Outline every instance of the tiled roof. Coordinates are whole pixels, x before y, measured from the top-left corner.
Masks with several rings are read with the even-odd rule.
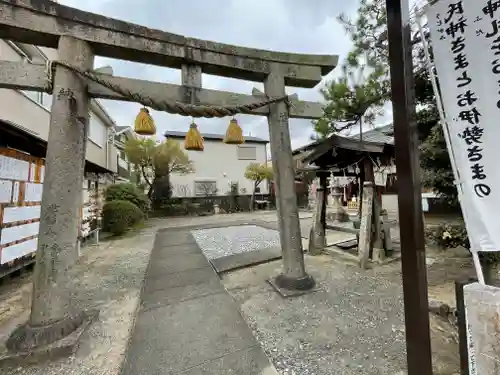
[[[36,132],[18,124],[9,120],[1,119],[0,118],[0,122],[2,122],[12,127],[22,131],[23,132],[28,133],[28,134],[45,142],[48,142],[42,138],[39,133]]]
[[[388,144],[394,144],[394,138],[393,134],[394,130],[392,124],[382,126],[363,132],[362,139],[363,141],[379,143]],[[354,139],[359,139],[359,134],[354,135],[348,137]]]
[[[218,140],[222,141],[224,139],[224,135],[212,133],[201,133],[201,136],[206,140]],[[186,136],[186,132],[174,131],[166,131],[164,134],[165,137],[170,138],[183,138]],[[244,138],[245,142],[264,143],[269,143],[269,141],[261,138],[249,136],[244,136]]]

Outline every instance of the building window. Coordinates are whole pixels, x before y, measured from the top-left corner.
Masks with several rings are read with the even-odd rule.
[[[256,160],[256,147],[254,146],[248,146],[244,145],[246,146],[238,146],[237,152],[239,161],[240,160]]]
[[[211,196],[216,194],[217,192],[217,185],[215,180],[205,180],[201,181],[195,181],[194,184],[194,191],[196,196]]]
[[[21,90],[22,93],[33,101],[40,104],[41,100],[42,100],[40,92],[30,91]]]
[[[52,99],[52,95],[46,93],[31,91],[20,90],[22,93],[33,101],[49,110],[51,109]]]
[[[42,93],[42,103],[41,103],[46,109],[51,110],[52,102],[52,94]]]
[[[97,145],[101,147],[104,147],[106,143],[107,133],[107,129],[103,122],[93,113],[90,111],[89,120],[88,138]]]
[[[7,42],[11,49],[17,53],[21,61],[26,64],[32,64],[39,61],[46,62],[46,57],[42,54],[30,55],[22,49],[16,44],[12,42]],[[39,92],[24,90],[18,90],[21,92],[33,101],[49,110],[51,109],[52,99],[52,95],[43,92]]]

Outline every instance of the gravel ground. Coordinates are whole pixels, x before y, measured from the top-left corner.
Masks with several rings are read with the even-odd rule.
[[[358,268],[325,256],[306,257],[308,270],[319,283],[319,291],[295,298],[283,299],[265,282],[266,278],[280,271],[281,265],[279,261],[233,272],[224,276],[223,283],[239,304],[244,316],[255,335],[281,375],[301,374],[322,375],[394,375],[403,370],[406,366],[401,284],[399,278],[372,270],[360,272]]]
[[[0,365],[0,374],[19,375],[118,375],[138,304],[140,290],[155,235],[156,227],[144,228],[139,235],[132,235],[86,248],[84,254],[70,271],[71,276],[67,286],[69,292],[72,296],[72,302],[76,310],[98,308],[101,316],[82,337],[75,355],[70,357],[32,365],[27,363],[20,366],[9,367]],[[22,286],[13,284],[0,290],[0,312],[5,305],[9,308],[6,314],[0,315],[0,350],[2,350],[2,341],[10,334],[12,327],[26,319],[28,314],[31,290],[30,277],[21,279]]]
[[[240,226],[234,226],[197,230],[190,231],[198,245],[208,259],[215,259],[234,254],[259,250],[276,247],[280,245],[279,232],[274,230],[268,229],[254,225],[244,225]]]
[[[266,283],[266,279],[281,271],[281,261],[274,262],[232,272],[223,276],[223,283],[237,302],[250,327],[281,375],[321,375],[326,374],[359,375],[399,375],[405,367],[404,336],[400,267],[399,263],[361,272],[357,266],[326,256],[310,257],[306,256],[307,271],[318,281],[319,288],[317,292],[290,299],[283,299]],[[153,238],[152,230],[145,230],[142,236],[122,239],[90,251],[83,258],[71,286],[81,307],[98,305],[101,309],[101,321],[92,330],[75,357],[43,366],[22,366],[14,369],[0,368],[0,374],[31,375],[70,375],[116,374],[127,339],[131,320]],[[193,231],[193,235],[202,249],[211,251],[213,256],[226,252],[252,251],[280,244],[278,232],[253,225]],[[22,313],[29,307],[30,285],[23,282],[0,290],[0,323]],[[436,261],[429,269],[429,285],[438,290],[443,281],[463,276],[463,269],[456,267],[457,261],[446,256],[446,263]],[[458,362],[456,344],[433,342],[433,352],[456,368]],[[152,220],[159,227],[214,223],[213,217]],[[257,218],[255,214],[223,215],[217,219],[221,226],[231,221]],[[302,234],[310,224],[311,219],[302,219]],[[452,375],[459,371],[437,371],[436,375]],[[269,212],[267,221],[271,222],[274,214]],[[465,271],[474,273],[470,263]],[[258,213],[258,218],[263,219],[266,215]]]

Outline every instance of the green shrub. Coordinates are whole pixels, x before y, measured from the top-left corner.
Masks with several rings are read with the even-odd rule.
[[[470,248],[470,245],[467,232],[464,223],[445,223],[438,226],[435,231],[435,241],[438,246],[443,249],[451,248],[455,248],[461,246],[468,249]]]
[[[146,215],[150,210],[150,202],[147,196],[133,184],[129,183],[122,183],[120,184],[115,184],[108,187],[105,192],[105,198],[106,202],[117,201],[127,201],[134,204],[136,206]]]
[[[159,214],[163,216],[172,216],[187,215],[188,212],[185,205],[181,203],[174,202],[174,203],[169,202],[167,203],[162,204],[161,208],[155,211],[156,214]]]
[[[464,222],[460,223],[443,223],[433,229],[426,231],[427,239],[431,240],[435,244],[442,249],[455,248],[461,246],[467,249],[470,249],[470,243]],[[483,266],[486,265],[496,264],[500,262],[500,253],[496,252],[480,252],[479,257]]]
[[[144,220],[144,213],[134,204],[128,201],[122,200],[115,200],[105,203],[103,208],[102,217],[102,227],[104,231],[116,235],[120,235],[124,233],[132,227],[140,223]]]

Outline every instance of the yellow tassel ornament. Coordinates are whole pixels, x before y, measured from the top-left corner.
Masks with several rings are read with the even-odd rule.
[[[223,142],[227,144],[240,144],[244,143],[243,132],[236,119],[232,118],[234,119],[231,119],[224,138]]]
[[[185,137],[184,144],[184,146],[185,150],[192,151],[204,151],[204,142],[202,137],[198,129],[196,124],[193,122],[190,126],[190,128]]]
[[[134,130],[137,134],[141,135],[150,136],[156,134],[156,127],[154,121],[149,112],[149,111],[146,107],[141,108],[139,113],[136,117],[134,125]]]

